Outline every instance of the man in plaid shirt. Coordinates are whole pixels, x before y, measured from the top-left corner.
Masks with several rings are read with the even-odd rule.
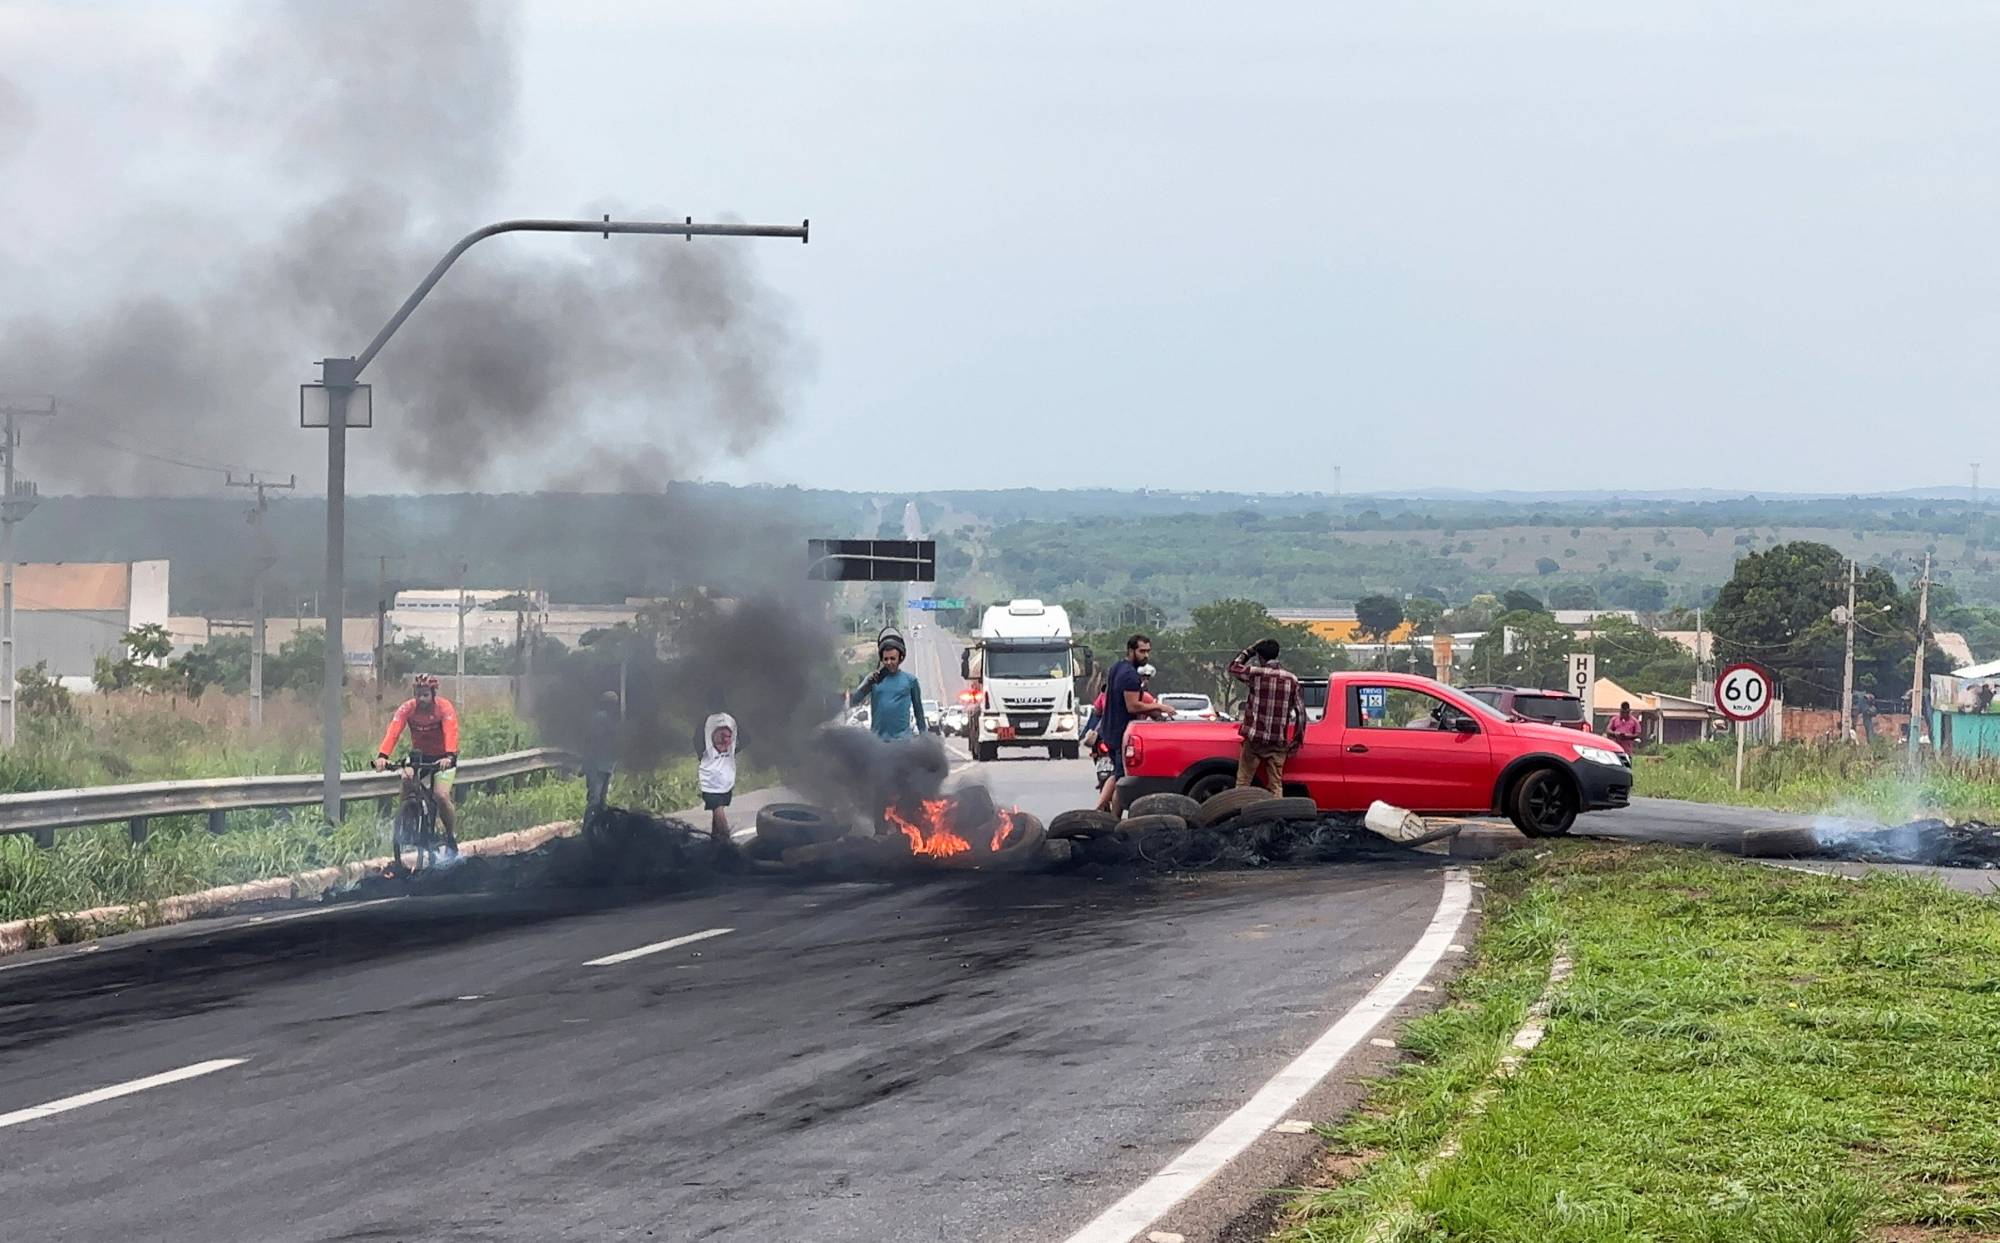
[[[1238,786],[1251,785],[1262,769],[1264,786],[1276,795],[1282,795],[1282,775],[1287,756],[1302,745],[1307,719],[1297,676],[1277,664],[1281,645],[1273,638],[1266,638],[1241,652],[1229,665],[1229,673],[1249,687],[1239,729],[1243,740],[1236,780]],[[1261,663],[1251,664],[1253,656]]]

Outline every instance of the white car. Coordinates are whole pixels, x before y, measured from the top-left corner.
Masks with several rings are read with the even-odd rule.
[[[1159,696],[1160,701],[1166,706],[1174,709],[1173,721],[1204,721],[1213,722],[1223,719],[1214,706],[1212,699],[1208,695],[1189,693],[1167,693]]]
[[[937,733],[943,732],[942,713],[941,706],[938,700],[926,698],[921,703],[928,732]]]
[[[963,736],[968,723],[968,714],[964,705],[956,703],[944,709],[939,718],[939,726],[942,733],[954,736]]]

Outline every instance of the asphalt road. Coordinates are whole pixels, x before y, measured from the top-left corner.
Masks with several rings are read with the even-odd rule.
[[[1070,876],[944,877],[919,883],[762,884],[675,897],[618,889],[396,900],[184,928],[21,961],[0,971],[0,1216],[6,1237],[91,1240],[582,1239],[1062,1240],[1201,1137],[1353,1005],[1410,949],[1438,909],[1443,861],[1410,862],[1132,882]],[[1046,815],[1089,797],[1087,765],[1022,759],[981,766],[1000,796]],[[223,1059],[243,1059],[188,1078],[36,1117],[19,1112],[84,1093]]]

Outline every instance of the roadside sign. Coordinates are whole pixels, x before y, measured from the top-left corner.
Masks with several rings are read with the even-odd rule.
[[[1568,655],[1568,666],[1567,689],[1581,699],[1587,723],[1593,718],[1594,709],[1595,655],[1590,653]]]
[[[1745,722],[1757,719],[1768,710],[1771,698],[1771,682],[1768,674],[1758,666],[1747,663],[1739,663],[1726,668],[1718,675],[1715,685],[1715,707],[1733,721]]]

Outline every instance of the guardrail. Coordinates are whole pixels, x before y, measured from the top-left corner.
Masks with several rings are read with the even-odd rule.
[[[167,781],[40,791],[0,795],[0,834],[31,834],[40,846],[53,846],[55,829],[126,821],[133,841],[144,841],[152,818],[206,813],[210,832],[226,832],[226,815],[232,811],[318,805],[321,799],[323,778],[318,773]],[[455,790],[518,781],[539,772],[577,767],[576,757],[558,748],[540,748],[462,761],[456,769]],[[387,805],[400,795],[400,776],[394,771],[345,772],[341,778],[342,802],[374,798]]]

